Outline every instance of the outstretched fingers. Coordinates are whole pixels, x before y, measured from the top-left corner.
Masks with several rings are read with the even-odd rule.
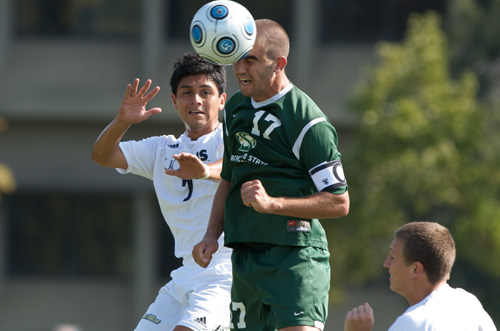
[[[142,86],[137,94],[137,96],[141,97],[142,99],[146,92],[150,87],[152,83],[151,79],[147,79],[144,85]],[[139,82],[139,79],[137,79],[133,82],[136,83],[136,81],[138,86]]]
[[[129,97],[132,89],[132,85],[130,83],[128,84],[127,85],[124,97],[127,98]]]
[[[147,91],[151,86],[152,82],[149,78],[144,85],[138,90],[140,82],[139,78],[136,78],[131,84],[127,84],[127,86],[124,99],[122,101],[119,112],[121,121],[133,124],[142,122],[152,116],[161,112],[161,107],[154,107],[150,109],[146,109],[147,103],[157,95],[160,89],[161,88],[157,86],[149,92]]]
[[[132,84],[128,84],[126,89],[125,96],[127,98],[132,97],[136,97],[136,96],[142,99],[146,102],[150,101],[151,99],[155,97],[158,92],[159,92],[160,88],[161,87],[157,86],[147,94],[146,93],[149,89],[151,87],[152,81],[151,79],[146,80],[145,84],[138,90],[140,81],[137,77],[133,82]]]
[[[145,102],[149,102],[152,98],[154,98],[159,91],[160,91],[160,87],[158,86],[155,87],[155,88],[145,95],[143,99],[144,99]]]
[[[140,80],[137,77],[132,84],[129,96],[132,97],[136,96],[138,87],[139,85]]]

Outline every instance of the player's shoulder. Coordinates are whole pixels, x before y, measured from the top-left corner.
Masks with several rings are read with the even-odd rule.
[[[419,326],[422,323],[418,323],[416,317],[412,314],[407,313],[409,312],[405,312],[397,318],[387,331],[398,331],[413,330],[417,330]]]
[[[283,108],[290,110],[294,112],[296,117],[306,120],[309,120],[313,118],[323,118],[328,119],[324,113],[320,108],[316,102],[305,92],[301,90],[301,89],[294,85],[286,95],[282,99],[283,104]]]
[[[292,128],[295,130],[308,130],[313,127],[317,130],[322,130],[325,128],[329,130],[332,126],[330,120],[314,101],[305,93],[298,88],[294,87],[284,99],[282,107],[286,112],[287,115],[280,117],[282,121],[287,123],[285,128]]]
[[[129,141],[129,143],[136,145],[136,148],[148,149],[152,151],[157,151],[167,149],[176,149],[180,148],[181,144],[181,138],[173,135],[160,135],[158,136],[152,136],[142,139],[138,141]]]
[[[483,308],[481,303],[477,297],[473,294],[461,288],[455,288],[449,287],[449,301],[459,305],[468,306],[470,310],[471,308],[482,310]]]
[[[295,85],[291,85],[291,87],[284,97],[284,101],[285,100],[289,102],[299,102],[309,104],[316,106],[317,106],[314,100],[304,91]]]
[[[152,136],[145,139],[148,143],[155,144],[159,146],[173,144],[179,143],[181,139],[182,135],[178,137],[177,137],[173,135],[161,135],[157,136]]]

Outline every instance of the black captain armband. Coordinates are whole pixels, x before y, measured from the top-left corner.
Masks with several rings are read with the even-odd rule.
[[[342,165],[339,159],[334,161],[324,162],[313,168],[308,171],[315,185],[318,192],[328,190],[347,185]]]

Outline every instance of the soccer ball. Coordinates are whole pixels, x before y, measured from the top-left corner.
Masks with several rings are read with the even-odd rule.
[[[190,28],[190,37],[191,43],[194,49],[201,57],[210,62],[223,65],[228,65],[233,64],[245,57],[250,51],[255,43],[256,33],[256,29],[254,19],[248,10],[243,6],[236,2],[228,0],[219,0],[210,2],[201,7],[193,17]]]

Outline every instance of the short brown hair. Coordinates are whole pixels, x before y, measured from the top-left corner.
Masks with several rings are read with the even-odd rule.
[[[266,51],[266,55],[269,59],[273,61],[281,56],[288,57],[290,48],[290,43],[288,35],[285,29],[278,23],[272,20],[268,19],[259,19],[255,21],[256,25],[257,34],[257,38],[256,42],[262,45]]]
[[[397,229],[394,236],[403,241],[403,255],[407,264],[418,262],[422,264],[428,279],[431,284],[436,284],[441,281],[449,279],[452,267],[454,263],[456,254],[455,243],[448,229],[440,224],[433,222],[410,222]]]

